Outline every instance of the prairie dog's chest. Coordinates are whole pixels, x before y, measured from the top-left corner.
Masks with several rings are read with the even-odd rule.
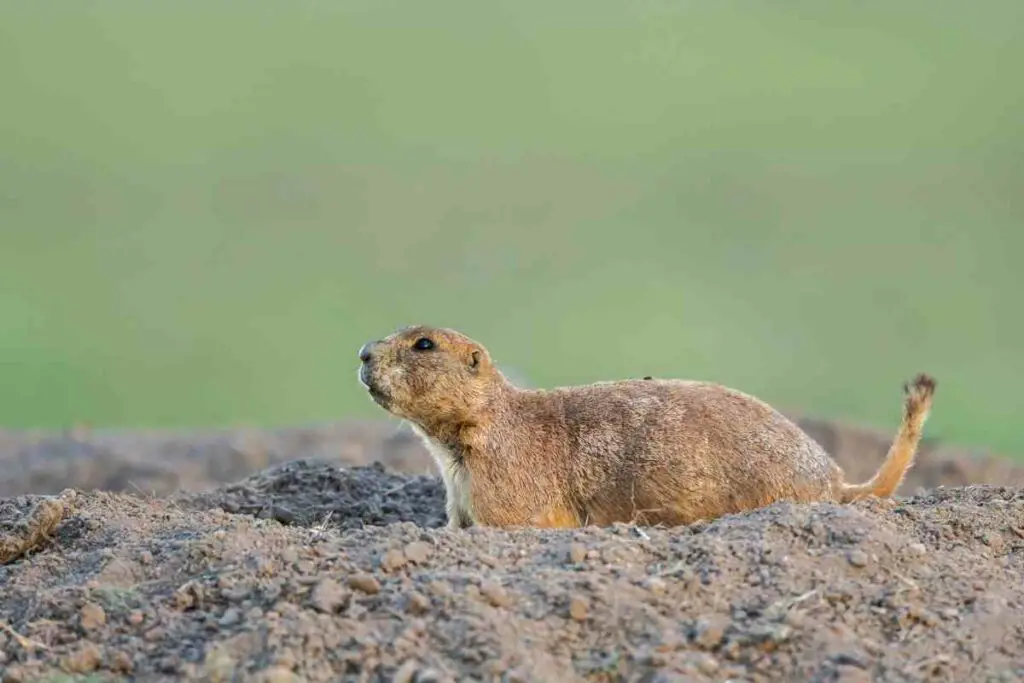
[[[445,485],[448,498],[451,504],[468,512],[472,510],[471,499],[471,478],[470,473],[462,458],[453,452],[448,446],[429,436],[414,424],[412,429],[420,436],[428,451],[434,460]]]
[[[451,448],[426,434],[422,429],[413,424],[413,429],[421,439],[443,475],[447,478],[450,474],[454,474],[461,470],[465,470],[463,459],[453,452]]]

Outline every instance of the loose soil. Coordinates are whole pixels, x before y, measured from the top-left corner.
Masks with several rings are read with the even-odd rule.
[[[1021,467],[929,443],[899,499],[864,501],[850,506],[781,504],[675,530],[626,526],[565,531],[444,529],[443,490],[418,443],[392,423],[209,433],[0,433],[0,670],[2,681],[431,681],[845,681],[1024,681],[1024,493]],[[885,453],[889,437],[850,427],[802,421],[856,478],[866,477]]]

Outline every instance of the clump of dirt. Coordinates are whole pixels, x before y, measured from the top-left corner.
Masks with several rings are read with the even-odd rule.
[[[282,429],[250,429],[203,431],[131,431],[78,429],[60,433],[0,430],[0,496],[47,493],[53,495],[67,488],[128,492],[166,497],[179,491],[202,491],[236,481],[269,467],[301,458],[350,466],[382,462],[390,471],[417,474],[435,473],[429,454],[409,428],[390,420],[362,422],[356,421]],[[943,444],[927,438],[921,444],[918,459],[900,490],[905,495],[940,486],[982,483],[1024,486],[1024,467],[1009,460]],[[882,461],[895,434],[844,423],[824,421],[806,417],[794,417],[798,424],[830,452],[853,480],[867,480]]]
[[[277,468],[208,494],[159,499],[99,492],[82,493],[48,540],[0,570],[0,671],[4,681],[71,680],[333,681],[639,681],[1009,681],[1024,678],[1024,490],[992,486],[941,489],[904,500],[871,500],[848,506],[783,504],[678,529],[615,527],[552,531],[438,528],[444,492],[434,480],[389,473],[380,467],[342,468],[327,463],[305,462]],[[28,516],[44,498],[31,497],[1,507]],[[284,523],[262,511],[277,507],[292,513]]]
[[[0,565],[9,563],[47,541],[49,537],[70,512],[75,496],[74,491],[66,491],[61,497],[21,497],[10,499],[0,499]]]

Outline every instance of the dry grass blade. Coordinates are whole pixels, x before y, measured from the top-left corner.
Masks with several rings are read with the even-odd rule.
[[[8,634],[25,650],[47,650],[50,648],[44,644],[24,636],[19,633],[5,621],[0,620],[0,629]]]

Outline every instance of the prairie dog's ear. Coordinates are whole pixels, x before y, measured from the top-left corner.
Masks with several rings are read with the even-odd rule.
[[[478,373],[488,368],[490,364],[490,357],[488,351],[482,346],[478,344],[473,344],[468,348],[468,353],[465,358],[470,371],[474,373]]]

